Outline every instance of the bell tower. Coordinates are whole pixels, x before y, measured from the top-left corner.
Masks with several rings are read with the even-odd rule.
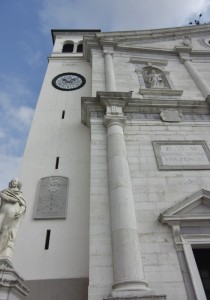
[[[27,203],[27,211],[16,246],[14,258],[14,264],[26,280],[31,291],[29,299],[51,299],[49,293],[67,293],[72,300],[75,292],[78,299],[84,299],[87,294],[88,278],[88,245],[89,223],[89,184],[90,146],[89,129],[81,123],[81,96],[92,96],[91,79],[91,65],[83,58],[83,37],[87,35],[93,35],[98,31],[90,30],[52,30],[53,48],[52,54],[48,58],[49,62],[35,112],[22,163],[20,177],[24,184],[24,193]],[[37,284],[44,279],[45,284],[36,289]]]

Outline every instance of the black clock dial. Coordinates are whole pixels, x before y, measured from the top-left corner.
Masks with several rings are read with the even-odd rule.
[[[84,77],[82,75],[75,73],[64,73],[56,76],[52,81],[52,85],[56,88],[60,90],[67,91],[75,90],[80,88],[85,85],[86,81]]]

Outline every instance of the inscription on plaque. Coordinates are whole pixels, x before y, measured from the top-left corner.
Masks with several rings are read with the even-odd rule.
[[[43,219],[62,218],[66,218],[67,199],[68,193],[68,178],[60,176],[52,176],[46,177],[41,179],[40,181],[38,193],[36,203],[34,214],[34,219]]]
[[[155,141],[154,140],[153,145],[159,169],[162,170],[167,170],[180,169],[184,170],[191,169],[210,169],[210,153],[208,147],[204,141],[189,141],[191,142],[177,141],[172,142],[167,141],[163,141],[159,142]]]

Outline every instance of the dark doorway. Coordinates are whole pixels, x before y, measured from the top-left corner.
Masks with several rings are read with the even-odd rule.
[[[201,279],[205,292],[207,299],[208,300],[210,300],[210,249],[206,249],[193,249],[193,251],[196,262],[199,272]]]

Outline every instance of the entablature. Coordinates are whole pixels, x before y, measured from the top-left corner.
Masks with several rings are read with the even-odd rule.
[[[82,97],[81,104],[82,107],[81,112],[82,123],[90,127],[90,119],[93,117],[103,117],[106,112],[106,106],[105,102],[108,103],[109,101],[109,106],[122,107],[122,111],[125,115],[129,114],[131,118],[141,113],[146,114],[161,114],[163,110],[169,109],[170,110],[176,110],[181,111],[183,115],[210,115],[210,109],[208,103],[204,101],[178,100],[157,100],[151,99],[153,100],[146,99],[132,98],[132,92],[97,92],[96,97]]]

